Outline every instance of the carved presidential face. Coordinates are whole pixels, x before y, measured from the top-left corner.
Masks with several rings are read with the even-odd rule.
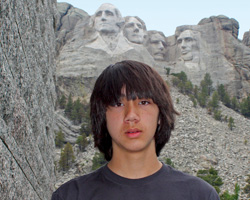
[[[120,28],[119,28],[118,24],[120,20],[120,17],[116,11],[116,9],[113,5],[109,4],[104,4],[100,6],[100,8],[96,11],[95,16],[95,21],[94,19],[95,28],[98,32],[105,33],[115,33],[119,32]]]
[[[129,41],[133,43],[142,44],[144,39],[145,34],[144,31],[142,23],[134,17],[130,17],[125,23],[124,31],[124,35]]]
[[[148,50],[151,55],[152,55],[155,60],[164,60],[165,54],[165,49],[166,45],[165,38],[161,35],[158,33],[154,33],[156,34],[152,34],[149,39],[149,43]]]
[[[179,48],[180,48],[181,52],[181,57],[186,61],[191,60],[193,59],[193,55],[192,53],[193,49],[196,44],[196,41],[191,30],[184,30],[177,39],[177,43]]]

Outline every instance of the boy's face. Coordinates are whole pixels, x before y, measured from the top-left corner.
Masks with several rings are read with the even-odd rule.
[[[159,111],[158,106],[154,103],[152,99],[145,99],[127,100],[124,95],[119,102],[114,105],[107,107],[106,116],[107,124],[107,128],[112,139],[113,153],[119,152],[119,156],[122,153],[131,153],[135,152],[148,151],[155,151],[155,142],[154,137],[156,130],[158,121]]]

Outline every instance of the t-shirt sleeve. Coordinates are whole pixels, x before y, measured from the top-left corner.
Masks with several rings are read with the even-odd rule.
[[[52,196],[51,200],[63,200],[62,197],[61,199],[57,192],[54,192],[52,195]]]
[[[215,191],[217,190],[212,190],[210,194],[209,200],[220,200],[220,198],[217,192]]]

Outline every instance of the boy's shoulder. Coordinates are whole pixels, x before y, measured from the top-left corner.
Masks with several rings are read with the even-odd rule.
[[[168,170],[168,174],[167,172],[165,176],[165,180],[168,180],[169,183],[171,183],[179,185],[180,188],[185,188],[189,190],[190,191],[198,191],[202,193],[203,192],[211,192],[211,191],[215,192],[215,189],[209,184],[205,181],[200,178],[193,175],[188,174],[181,171],[176,170],[169,166],[167,166]]]
[[[72,194],[77,193],[80,185],[82,189],[83,188],[87,189],[87,187],[91,187],[91,185],[95,185],[100,179],[101,181],[101,174],[104,167],[104,166],[92,172],[91,173],[80,176],[70,180],[60,186],[53,194],[54,195],[67,196],[67,194],[71,193]]]

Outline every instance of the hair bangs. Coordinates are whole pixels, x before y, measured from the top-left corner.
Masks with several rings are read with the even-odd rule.
[[[146,71],[140,70],[138,69],[142,69],[137,67],[132,67],[123,63],[120,63],[115,66],[111,65],[108,67],[112,69],[110,70],[109,68],[109,73],[105,74],[110,78],[105,78],[106,82],[102,91],[103,98],[105,106],[112,105],[113,105],[118,102],[124,97],[128,100],[134,100],[138,98],[141,99],[145,98],[146,99],[153,99],[154,94],[153,93],[154,90],[150,80],[147,75]]]

